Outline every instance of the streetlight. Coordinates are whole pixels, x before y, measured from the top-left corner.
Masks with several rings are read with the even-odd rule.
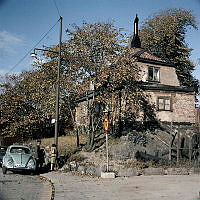
[[[58,148],[58,131],[59,115],[59,107],[60,91],[60,75],[61,59],[61,53],[62,37],[62,21],[63,17],[62,19],[61,15],[59,20],[60,22],[59,39],[59,52],[46,49],[41,49],[35,48],[33,53],[31,53],[32,58],[33,57],[35,57],[38,55],[35,52],[35,50],[45,51],[54,53],[58,54],[58,57],[59,61],[58,59],[57,76],[56,93],[56,98],[55,115],[55,132],[54,139],[56,146],[57,150]]]
[[[37,54],[36,51],[42,51],[51,52],[56,54],[59,55],[59,53],[60,52],[56,51],[45,49],[38,48],[34,48],[34,52],[33,52],[29,55],[34,58],[37,58]]]

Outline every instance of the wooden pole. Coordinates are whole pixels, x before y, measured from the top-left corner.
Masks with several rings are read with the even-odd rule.
[[[60,76],[61,60],[61,54],[62,38],[62,19],[63,19],[60,15],[60,20],[59,18],[60,23],[59,40],[59,57],[57,69],[57,74],[56,91],[56,107],[55,111],[56,109],[55,116],[55,134],[54,138],[57,150],[58,150],[58,139],[59,133],[58,134],[59,125],[59,109],[60,93]]]

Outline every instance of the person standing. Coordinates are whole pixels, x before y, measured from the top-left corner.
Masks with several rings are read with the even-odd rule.
[[[47,164],[50,163],[50,149],[49,145],[47,145],[44,150],[45,154],[45,165],[49,165]]]
[[[43,164],[45,161],[44,159],[45,153],[43,148],[40,148],[39,152],[39,156],[37,157],[39,157],[38,161],[39,163],[38,168],[39,166],[39,170],[42,170]]]
[[[37,143],[35,147],[35,151],[34,156],[36,160],[36,170],[39,171],[40,169],[39,170],[40,162],[40,150],[41,140],[37,140]]]
[[[56,145],[54,144],[52,144],[51,151],[51,170],[52,172],[55,168],[56,162],[57,152]]]

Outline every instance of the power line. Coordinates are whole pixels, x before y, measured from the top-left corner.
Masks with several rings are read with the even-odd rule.
[[[56,26],[60,19],[46,32],[45,36],[43,33],[44,36],[30,49],[17,63],[4,75],[7,75],[12,71],[26,58],[34,49],[49,33],[52,29]]]
[[[61,16],[57,5],[56,2],[56,0],[53,0],[55,6],[57,10],[59,17]]]

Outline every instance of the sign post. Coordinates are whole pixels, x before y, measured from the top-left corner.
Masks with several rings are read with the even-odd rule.
[[[107,162],[107,166],[106,171],[109,172],[109,163],[108,148],[108,137],[109,123],[109,119],[107,115],[106,117],[105,115],[103,124],[104,126],[104,130],[106,137],[106,152]]]
[[[106,136],[106,153],[107,161],[106,172],[101,172],[101,177],[104,178],[115,178],[115,173],[113,172],[109,172],[109,162],[108,147],[108,139],[109,123],[109,119],[108,114],[106,115],[105,116],[103,120],[103,124],[104,132]]]

